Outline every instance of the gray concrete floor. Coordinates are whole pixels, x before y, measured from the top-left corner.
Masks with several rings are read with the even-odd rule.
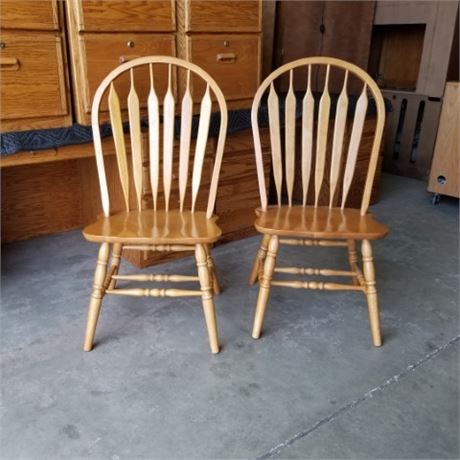
[[[260,238],[256,237],[217,247],[214,256],[225,291],[216,300],[223,352],[214,356],[209,351],[199,299],[138,299],[106,297],[97,332],[97,345],[91,353],[83,353],[81,345],[97,247],[85,242],[78,231],[7,245],[3,249],[1,329],[2,363],[1,386],[2,392],[1,459],[98,459],[207,458],[459,458],[459,405],[458,201],[446,200],[433,207],[422,182],[384,175],[381,200],[371,211],[393,230],[388,238],[375,244],[384,346],[378,350],[371,346],[364,296],[358,293],[331,293],[275,288],[270,299],[263,336],[258,342],[249,338],[257,287],[249,288],[245,282]],[[343,251],[281,249],[280,263],[293,262],[304,266],[347,267]],[[193,273],[195,264],[191,258],[157,267],[153,271]],[[125,262],[125,272],[135,271]]]

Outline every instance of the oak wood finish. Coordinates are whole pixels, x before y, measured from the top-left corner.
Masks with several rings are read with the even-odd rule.
[[[385,237],[390,229],[374,219],[368,210],[379,154],[385,117],[383,97],[377,85],[367,73],[355,65],[339,59],[326,57],[315,57],[301,59],[284,65],[270,74],[260,86],[254,98],[252,110],[252,122],[261,206],[256,212],[255,228],[263,235],[261,246],[253,266],[249,281],[251,285],[259,277],[259,290],[252,336],[259,339],[271,286],[288,287],[300,289],[362,291],[367,297],[372,338],[374,346],[381,346],[378,305],[371,241]],[[302,246],[335,247],[347,248],[350,270],[344,270],[296,267],[275,267],[279,244]],[[364,130],[369,98],[368,92],[374,100],[377,114],[366,167],[367,173],[359,210],[346,207],[348,195],[355,178],[356,167]],[[263,95],[268,92],[269,119],[273,160],[272,165],[276,191],[276,205],[269,205],[258,122],[259,106]],[[302,187],[302,205],[293,204],[293,192],[295,164],[295,122],[296,100],[293,96],[295,70],[306,81],[306,91],[302,102],[301,171],[302,180],[296,184]],[[345,135],[348,113],[348,83],[350,78],[361,81],[361,93],[356,104],[349,137]],[[343,276],[352,278],[351,284],[316,281],[284,280],[272,280],[273,273],[280,273],[304,276]],[[279,99],[276,93],[276,79],[285,75],[289,75],[289,85],[285,103],[285,121],[283,134],[279,124]],[[337,71],[342,74],[341,92],[338,98],[334,124],[330,122],[331,99],[329,93],[330,76],[334,74],[337,82]],[[317,111],[316,132],[314,128],[315,104],[311,93],[313,73],[324,75],[322,92]],[[363,272],[359,269],[355,240],[362,240]],[[287,204],[283,204],[283,192],[282,185],[285,180],[286,186]],[[328,206],[320,206],[325,193],[329,193]],[[329,179],[329,187],[323,191],[325,177]],[[284,133],[284,152],[280,149]],[[308,206],[307,202],[313,202],[314,206]],[[284,168],[282,160],[283,154],[285,158]],[[307,196],[313,192],[313,199]]]
[[[118,295],[166,297],[191,296],[201,296],[211,349],[216,354],[219,349],[213,294],[220,292],[209,245],[217,240],[222,233],[215,221],[214,210],[227,126],[227,110],[224,96],[214,80],[198,66],[174,57],[152,56],[137,59],[123,64],[108,74],[96,91],[92,108],[92,129],[101,196],[103,215],[82,231],[88,241],[102,243],[95,278],[95,284],[90,302],[87,330],[84,349],[90,351],[92,345],[103,293]],[[129,251],[184,251],[195,250],[198,274],[201,290],[130,288],[117,287],[116,282],[124,280],[174,282],[197,280],[197,278],[174,275],[118,275],[119,258],[122,247]],[[185,109],[179,151],[179,175],[173,175],[174,135],[176,101],[173,90],[173,72],[174,68],[181,68],[205,81],[206,91],[202,98],[194,156],[184,150],[191,147],[190,110],[190,92],[188,86],[180,106]],[[110,118],[113,126],[119,189],[123,195],[124,211],[115,213],[111,203],[100,130],[100,111],[103,98],[108,91],[109,97]],[[208,174],[205,159],[212,105],[211,94],[217,101],[220,114],[220,125],[210,185],[207,190],[206,211],[197,211],[197,207],[201,202],[198,196],[203,179],[203,173]],[[148,115],[154,119],[149,121],[148,143],[142,134],[140,121],[141,103],[136,87],[135,69],[146,68],[149,76]],[[122,123],[121,102],[113,83],[123,73],[129,74],[130,88],[127,98],[131,165],[129,169]],[[189,169],[192,175],[190,187],[176,186],[180,196],[177,202],[170,200],[173,180],[187,178]],[[165,94],[157,92],[155,72],[159,67],[166,67],[168,76]],[[113,264],[107,275],[108,245],[113,245]],[[149,192],[153,209],[147,209],[146,190],[151,186]],[[159,124],[159,100],[163,100],[162,125]],[[160,208],[158,197],[160,188],[164,198],[164,209]],[[185,196],[190,189],[191,201],[185,203]]]
[[[17,2],[2,0],[0,4],[1,13],[0,24],[2,45],[0,51],[0,78],[2,82],[0,89],[0,118],[2,131],[14,131],[67,126],[71,124],[68,89],[68,76],[66,66],[66,55],[62,15],[62,4],[53,0],[44,0],[40,2],[25,1]]]
[[[94,278],[93,288],[88,308],[88,315],[87,324],[84,342],[84,351],[91,351],[93,347],[93,343],[101,306],[102,300],[105,293],[104,288],[104,282],[107,270],[107,260],[108,262],[110,248],[108,243],[102,243],[99,250],[97,263]]]
[[[125,0],[121,2],[118,0],[104,0],[103,2],[71,0],[67,0],[68,3],[73,3],[77,17],[77,22],[79,30],[101,32],[105,31],[116,32],[126,31],[151,32],[166,32],[175,30],[175,2],[172,0],[157,0],[153,1],[145,0]]]
[[[322,207],[284,206],[268,207],[265,212],[258,210],[255,226],[260,233],[267,234],[276,234],[280,236],[285,236],[322,239],[361,239],[365,237],[370,240],[383,238],[388,234],[389,230],[387,226],[375,220],[370,213],[362,215],[355,209],[346,209]]]
[[[262,27],[261,18],[261,14],[262,2],[256,0],[252,1],[242,0],[230,1],[210,2],[206,0],[183,0],[185,3],[185,32],[260,32]]]
[[[58,4],[58,0],[45,0],[38,2],[34,0],[23,0],[19,1],[3,0],[0,2],[1,16],[0,24],[2,29],[48,30],[58,30],[60,27],[60,22]]]

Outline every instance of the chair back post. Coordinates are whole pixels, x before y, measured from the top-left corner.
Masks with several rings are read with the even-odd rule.
[[[317,207],[325,176],[329,178],[330,187],[329,208],[333,207],[336,192],[342,176],[342,197],[341,208],[345,207],[348,194],[353,179],[368,106],[368,91],[375,102],[377,119],[361,204],[360,214],[365,216],[368,208],[377,165],[385,120],[385,105],[380,89],[370,75],[358,66],[340,59],[321,56],[300,59],[286,64],[273,71],[262,83],[255,94],[251,112],[251,117],[259,188],[262,210],[266,210],[268,206],[267,190],[265,180],[258,116],[261,99],[268,89],[267,109],[268,113],[273,173],[278,205],[281,206],[283,179],[284,174],[288,199],[288,205],[292,207],[292,198],[295,166],[295,129],[296,99],[293,87],[293,71],[300,67],[307,67],[307,85],[302,104],[302,137],[301,144],[302,160],[299,168],[302,186],[302,206],[306,205],[311,176],[314,180],[314,206]],[[329,91],[330,70],[338,68],[344,71],[343,86],[337,101],[332,139],[332,147],[330,171],[326,176],[327,156],[331,106],[331,99]],[[347,88],[350,74],[359,79],[363,84],[362,90],[357,102],[349,140],[343,174],[341,173],[349,102]],[[314,132],[315,103],[312,92],[312,70],[314,66],[325,66],[326,71],[324,85],[318,106],[316,138],[315,165],[312,175],[312,159]],[[279,100],[273,83],[277,78],[289,71],[289,86],[284,105],[285,134],[284,171],[282,157]]]
[[[200,77],[206,83],[206,90],[201,102],[198,129],[192,174],[192,185],[191,211],[194,212],[199,189],[201,184],[203,165],[209,133],[213,102],[211,92],[216,99],[220,115],[220,124],[206,211],[207,218],[211,218],[214,212],[218,182],[224,149],[228,119],[227,108],[224,96],[214,79],[206,72],[196,65],[178,58],[167,56],[150,56],[134,59],[121,65],[108,74],[96,90],[92,106],[91,119],[94,145],[100,188],[102,205],[104,216],[110,216],[110,202],[100,129],[100,119],[99,114],[101,102],[107,90],[109,111],[118,169],[126,210],[130,211],[129,200],[129,177],[123,125],[120,102],[113,83],[121,75],[129,71],[130,85],[127,103],[132,162],[132,171],[137,207],[141,211],[143,183],[143,174],[140,101],[135,87],[134,68],[148,66],[150,85],[146,106],[148,115],[150,176],[154,211],[158,208],[157,196],[159,187],[159,169],[160,157],[163,161],[162,175],[166,211],[170,210],[170,201],[173,161],[175,115],[175,103],[173,91],[173,66],[187,70],[186,86],[181,105],[181,127],[179,153],[179,209],[183,212],[189,166],[193,111],[193,101],[190,89],[191,74]],[[153,66],[159,64],[168,65],[168,78],[167,89],[163,102],[163,147],[160,153],[160,121],[159,98],[155,90]]]

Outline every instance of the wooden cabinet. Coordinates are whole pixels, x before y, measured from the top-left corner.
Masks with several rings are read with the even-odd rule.
[[[1,1],[0,6],[2,13],[0,24],[1,31],[0,60],[0,96],[1,100],[0,115],[2,131],[13,131],[67,126],[71,124],[71,119],[68,92],[68,82],[62,24],[62,6],[55,1],[45,0],[41,2],[23,1],[19,2]]]
[[[122,2],[115,0],[107,0],[95,2],[82,0],[67,0],[68,33],[71,52],[72,76],[74,85],[73,94],[77,122],[89,126],[92,100],[96,89],[108,73],[120,64],[141,56],[152,55],[176,55],[175,36],[175,3],[171,0],[166,1],[128,0]],[[146,73],[141,75],[135,75],[135,85],[141,100],[145,104],[148,91],[149,77]],[[122,104],[125,103],[129,90],[129,78],[125,76],[116,81],[116,88]],[[157,88],[161,92],[166,88],[167,76],[165,67],[163,74],[160,72],[156,82]],[[108,113],[101,113],[100,121],[107,121],[109,117]],[[107,104],[103,100],[102,109]]]
[[[185,0],[185,32],[261,32],[261,14],[262,2],[255,0],[245,0],[241,1],[237,0],[227,1],[191,0]]]
[[[277,18],[277,25],[273,59],[275,68],[290,61],[308,56],[316,56],[320,55],[340,58],[354,63],[362,68],[367,69],[375,5],[374,1],[283,1],[278,3]],[[330,92],[340,92],[343,80],[332,75],[329,85]],[[349,93],[359,94],[361,88],[354,87],[354,82],[350,81]],[[296,89],[305,89],[306,82],[299,81],[295,83]],[[285,77],[280,83],[281,90],[287,90],[288,83]],[[322,88],[319,82],[317,86],[314,81],[314,89]]]
[[[68,33],[72,68],[73,94],[77,123],[90,125],[91,103],[95,90],[103,78],[120,63],[142,56],[151,55],[172,55],[193,62],[208,71],[222,88],[230,108],[248,107],[260,81],[261,55],[261,0],[232,1],[166,0],[157,1],[141,0],[105,0],[101,1],[67,0]],[[145,100],[148,75],[136,77],[136,85],[141,101]],[[121,102],[127,98],[127,80],[119,82],[121,89],[117,88]],[[165,88],[166,72],[156,80],[157,93],[162,94]],[[194,88],[197,101],[201,96],[203,88]],[[101,121],[108,120],[108,114],[102,114]]]
[[[17,1],[3,0],[0,2],[1,10],[1,25],[2,29],[46,30],[60,30],[60,12],[57,0],[45,0],[37,2],[36,0],[25,0]]]
[[[220,34],[216,35],[199,35],[187,37],[186,59],[200,66],[213,76],[218,83],[224,94],[227,101],[247,100],[252,99],[257,89],[260,79],[260,66],[254,65],[256,61],[260,63],[261,53],[261,40],[259,34],[244,35]],[[197,96],[201,96],[204,88],[196,88]]]
[[[251,106],[252,98],[260,83],[262,58],[261,54],[262,40],[261,34],[262,20],[262,2],[258,0],[228,1],[179,0],[177,4],[178,8],[177,20],[178,28],[178,56],[195,63],[208,72],[216,81],[222,90],[230,109],[247,107]]]
[[[439,125],[429,179],[428,190],[433,193],[451,196],[460,198],[460,172],[459,168],[460,144],[459,128],[460,122],[460,82],[448,82],[445,89]]]
[[[175,5],[173,1],[169,0],[131,0],[125,1],[115,0],[93,1],[80,1],[70,0],[73,4],[72,9],[76,17],[76,24],[79,31],[92,32],[170,32],[175,31]]]

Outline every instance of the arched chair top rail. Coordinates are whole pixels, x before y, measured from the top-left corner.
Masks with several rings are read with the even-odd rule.
[[[322,66],[339,68],[354,75],[364,82],[364,87],[369,89],[375,101],[377,120],[369,165],[361,206],[361,215],[366,214],[369,204],[378,158],[385,120],[385,103],[380,89],[375,81],[365,70],[354,64],[338,58],[323,56],[315,56],[300,59],[287,63],[278,68],[269,74],[261,84],[255,94],[253,101],[251,113],[251,121],[253,132],[257,169],[262,210],[266,210],[268,205],[263,166],[261,144],[259,130],[258,112],[261,100],[264,94],[269,88],[273,81],[285,73],[294,69],[307,66]]]
[[[221,112],[223,108],[226,110],[226,104],[224,96],[218,85],[212,77],[200,67],[190,62],[171,56],[147,56],[134,59],[119,66],[111,72],[103,79],[95,93],[92,106],[92,123],[97,122],[99,106],[105,92],[113,80],[128,70],[137,67],[148,64],[171,64],[190,70],[205,80],[210,86],[216,97]]]
[[[208,201],[206,217],[210,218],[213,214],[217,190],[217,186],[223,154],[228,121],[227,114],[227,107],[224,95],[214,79],[206,72],[198,66],[190,62],[175,57],[167,56],[147,56],[137,58],[120,65],[108,74],[102,81],[96,91],[93,99],[91,115],[91,119],[96,159],[101,192],[102,206],[105,217],[110,215],[110,207],[106,175],[105,171],[99,122],[99,109],[104,94],[114,80],[122,74],[133,69],[144,65],[163,64],[171,66],[171,65],[185,69],[200,77],[205,81],[216,97],[220,113],[220,125]]]
[[[253,102],[252,110],[257,109],[263,95],[273,81],[286,72],[293,69],[309,65],[328,65],[346,70],[354,74],[366,83],[376,101],[377,113],[378,116],[385,116],[385,109],[384,100],[378,85],[368,73],[358,66],[352,63],[337,58],[322,56],[318,56],[314,57],[303,58],[287,63],[273,71],[261,84],[255,94]]]

